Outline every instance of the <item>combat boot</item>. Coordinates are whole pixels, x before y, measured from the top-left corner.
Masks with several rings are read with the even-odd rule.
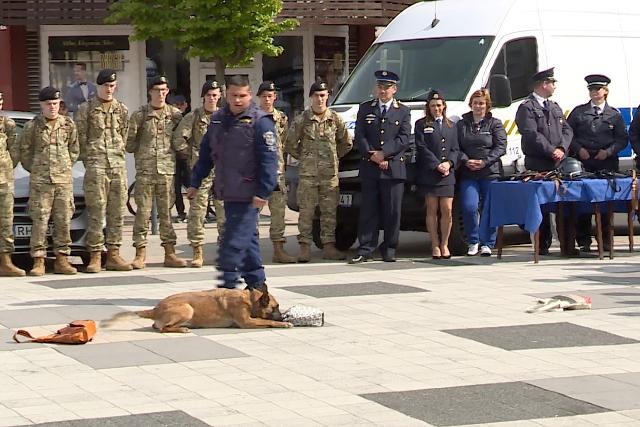
[[[144,269],[146,265],[145,263],[146,259],[146,247],[136,247],[136,254],[133,261],[132,261],[131,265],[133,269]]]
[[[60,253],[56,253],[56,258],[54,264],[54,274],[74,275],[77,273],[77,269],[71,265],[68,261],[68,255]]]
[[[203,249],[201,245],[193,245],[193,257],[190,266],[193,268],[201,268],[203,265]]]
[[[118,247],[113,247],[108,249],[107,255],[106,266],[106,270],[111,271],[129,271],[133,269],[132,264],[128,263],[120,256]]]
[[[275,241],[277,242],[273,242],[273,250],[274,248],[273,261],[275,263],[296,263],[298,260],[294,257],[288,254],[284,248],[284,242],[280,241]]]
[[[30,276],[43,276],[45,273],[45,261],[44,257],[34,257],[33,260],[33,266],[29,273]]]
[[[169,267],[179,268],[186,267],[187,264],[185,260],[178,257],[175,253],[175,244],[171,243],[164,244],[165,253],[164,266]]]
[[[13,277],[21,277],[26,275],[25,271],[15,266],[12,262],[11,253],[0,253],[0,276]]]
[[[310,252],[310,245],[306,243],[300,243],[300,251],[298,257],[298,262],[302,263],[306,263],[310,261],[311,257]]]
[[[101,271],[101,251],[94,251],[90,252],[90,261],[85,270],[86,273],[97,273]]]
[[[328,243],[323,244],[322,258],[328,260],[342,260],[346,259],[346,254],[340,251],[336,248],[334,242]]]

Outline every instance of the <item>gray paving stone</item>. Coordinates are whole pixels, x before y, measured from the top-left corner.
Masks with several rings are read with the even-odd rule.
[[[456,259],[450,259],[446,260],[442,259],[438,260],[434,260],[430,258],[426,258],[426,259],[415,261],[423,265],[429,265],[437,267],[454,266],[462,266],[477,265],[476,263],[468,262]]]
[[[102,305],[125,306],[155,306],[161,299],[141,298],[95,298],[75,299],[70,298],[66,299],[54,299],[34,300],[12,303],[9,305],[19,307],[47,305],[89,305],[93,306]]]
[[[627,344],[638,343],[636,340],[623,337],[598,330],[564,322],[553,323],[507,326],[482,328],[457,329],[443,330],[443,332],[480,342],[484,344],[508,350],[518,350],[548,348]]]
[[[593,276],[576,276],[577,279],[588,280],[609,285],[619,285],[634,286],[640,284],[640,275],[632,276],[605,276],[595,275]]]
[[[129,342],[114,342],[116,343],[89,344],[78,346],[54,346],[55,350],[61,353],[95,369],[117,368],[147,365],[172,363],[172,360],[155,353],[147,349]]]
[[[74,420],[36,424],[34,426],[45,427],[156,427],[183,427],[187,426],[192,427],[204,427],[209,425],[189,415],[182,411],[170,411],[163,412],[112,417],[88,419]]]
[[[32,343],[26,342],[16,343],[12,338],[15,331],[14,330],[0,329],[0,351],[7,351],[20,350],[32,348],[42,348],[43,344],[37,343]],[[21,341],[27,340],[27,338],[21,337]]]
[[[370,270],[390,271],[395,270],[406,270],[426,268],[433,267],[426,263],[419,261],[416,262],[412,261],[399,260],[393,263],[385,262],[370,262],[359,264],[356,266]]]
[[[249,355],[235,349],[217,343],[209,339],[198,337],[178,337],[180,338],[157,339],[136,341],[135,344],[156,354],[176,362],[183,362],[244,357]]]
[[[71,279],[66,279],[39,281],[30,282],[33,284],[49,287],[55,289],[96,287],[101,286],[115,286],[130,285],[166,283],[166,281],[161,279],[147,276],[140,276],[136,275],[126,276],[110,276],[106,275],[101,277],[89,278],[82,277]]]
[[[308,275],[323,275],[330,274],[353,273],[355,269],[361,268],[362,264],[356,265],[349,265],[345,264],[339,265],[323,266],[322,263],[316,263],[315,259],[313,264],[306,264],[302,270],[299,266],[284,267],[280,267],[276,269],[270,269],[267,265],[267,277],[282,277]]]
[[[559,417],[608,412],[609,409],[578,400],[522,382],[510,382],[507,383],[488,384],[394,392],[366,394],[361,396],[409,416],[437,426],[448,426],[524,420],[539,418]]]
[[[430,292],[422,288],[377,281],[379,282],[370,282],[326,285],[298,286],[288,286],[279,288],[294,292],[318,298],[322,298],[369,295],[396,294],[424,292]]]
[[[529,294],[533,297],[538,298],[545,298],[561,294],[575,294],[592,297],[592,310],[627,307],[636,305],[640,306],[640,292],[634,292],[628,288],[617,288],[613,289],[571,290],[557,292]]]
[[[589,402],[598,406],[605,407],[616,411],[625,410],[640,409],[640,374],[635,374],[635,378],[631,379],[632,382],[624,382],[625,375],[629,375],[633,376],[634,374],[619,374],[614,375],[598,375],[571,377],[554,378],[530,381],[527,383],[577,399]]]
[[[63,313],[51,308],[35,308],[31,309],[25,309],[0,311],[0,324],[8,328],[35,326],[46,325],[65,324],[74,319],[70,319]]]

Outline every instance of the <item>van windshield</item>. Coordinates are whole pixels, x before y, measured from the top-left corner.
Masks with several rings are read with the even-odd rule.
[[[447,100],[456,101],[463,101],[470,88],[494,38],[490,36],[474,36],[472,37],[462,37],[408,40],[388,42],[374,45],[356,67],[334,100],[333,105],[348,104],[357,104],[372,98],[375,81],[374,72],[383,69],[398,73],[400,80],[396,97],[400,101],[426,100],[426,95],[431,87],[442,91]]]

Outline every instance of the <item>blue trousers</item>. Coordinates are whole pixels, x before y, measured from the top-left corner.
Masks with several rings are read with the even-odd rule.
[[[467,243],[485,245],[491,248],[495,248],[497,229],[494,227],[489,227],[487,221],[487,225],[480,226],[481,200],[485,200],[488,192],[489,186],[494,180],[488,179],[472,180],[474,179],[464,179],[460,181],[459,194],[461,200],[461,204],[465,235]]]
[[[257,225],[259,211],[251,203],[239,202],[225,202],[224,206],[226,218],[224,238],[218,254],[217,269],[222,272],[221,278],[224,282],[223,288],[234,288],[239,283],[241,277],[249,287],[257,287],[263,284],[266,278],[260,252]]]

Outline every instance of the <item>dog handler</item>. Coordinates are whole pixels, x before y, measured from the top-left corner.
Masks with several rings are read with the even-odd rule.
[[[267,202],[276,185],[277,180],[278,158],[275,123],[272,115],[261,110],[252,101],[251,89],[247,77],[234,76],[228,79],[226,95],[227,105],[213,114],[208,129],[201,142],[199,159],[193,167],[191,185],[186,194],[190,200],[195,197],[203,179],[207,177],[215,165],[216,171],[215,192],[224,202],[226,220],[225,233],[218,256],[217,269],[222,272],[223,288],[234,289],[242,276],[249,288],[258,288],[265,283],[265,274],[260,252],[257,228],[258,212]]]

